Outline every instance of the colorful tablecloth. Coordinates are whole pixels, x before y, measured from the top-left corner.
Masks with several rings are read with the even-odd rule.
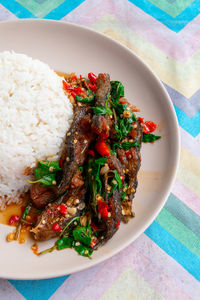
[[[0,299],[4,300],[11,299],[45,300],[50,298],[55,300],[78,299],[100,299],[104,300],[113,299],[155,300],[160,299],[179,300],[200,299],[200,151],[200,25],[200,0],[72,0],[0,0],[0,20],[5,20],[21,18],[40,18],[60,20],[87,26],[114,38],[130,48],[150,66],[162,81],[172,100],[176,111],[180,127],[181,139],[181,158],[180,165],[176,180],[166,204],[154,222],[140,237],[121,253],[91,269],[63,277],[48,280],[32,281],[26,281],[0,280]]]

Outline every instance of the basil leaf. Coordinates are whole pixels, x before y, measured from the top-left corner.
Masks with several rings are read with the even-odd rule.
[[[82,172],[83,172],[83,167],[81,166],[77,168]]]
[[[41,179],[43,176],[54,173],[55,172],[62,170],[59,165],[59,162],[57,161],[40,161],[40,163],[39,161],[36,169],[35,167],[35,171],[34,171],[36,179]],[[50,166],[52,169],[52,171],[49,170]]]
[[[108,197],[109,199],[112,195],[114,191],[117,187],[117,184],[114,185],[113,183],[112,185],[109,195],[108,193]]]
[[[57,161],[50,161],[46,160],[48,161],[40,161],[38,164],[39,166],[45,168],[49,170],[50,167],[54,168],[53,169],[52,173],[53,172],[55,172],[63,169],[60,168],[59,162]]]
[[[118,186],[118,190],[120,190],[122,186],[121,178],[117,171],[115,170],[114,169],[115,177],[114,178],[117,182]]]
[[[74,248],[76,252],[77,252],[82,256],[86,257],[90,257],[92,255],[93,251],[92,249],[83,245],[78,245],[80,246],[75,246]]]
[[[107,162],[107,158],[106,157],[102,157],[100,158],[95,160],[94,163],[94,164],[99,165],[103,165]]]
[[[75,100],[81,102],[85,103],[89,103],[93,101],[95,96],[95,94],[90,90],[88,90],[88,97],[84,98],[80,96],[76,95],[75,98]]]
[[[73,236],[76,241],[78,241],[83,244],[87,246],[89,246],[91,243],[92,238],[91,235],[91,227],[89,226],[87,227],[76,227],[73,231]]]
[[[121,149],[128,150],[132,148],[133,147],[140,147],[140,144],[137,142],[126,142],[122,143],[114,143],[113,146],[113,150],[115,153],[115,148],[117,147]]]
[[[159,136],[149,133],[147,134],[143,133],[143,137],[142,142],[146,143],[149,142],[150,143],[155,141],[161,138],[161,136]]]
[[[124,97],[124,87],[120,81],[112,81],[110,82],[111,86],[111,96],[114,98]]]
[[[73,239],[69,237],[62,237],[61,239],[57,240],[56,245],[57,243],[57,249],[60,250],[67,248],[71,248],[72,246]]]
[[[90,107],[93,109],[94,114],[99,115],[103,115],[107,114],[107,111],[105,107],[103,106],[98,106],[94,107]]]
[[[115,170],[113,170],[114,174],[114,176],[113,181],[114,179],[117,183],[118,184],[113,184],[112,182],[111,186],[111,190],[109,194],[108,193],[108,198],[113,194],[114,190],[118,187],[119,192],[122,186],[121,178],[117,171]]]
[[[55,175],[54,173],[52,174],[48,174],[44,176],[36,181],[34,182],[36,183],[40,183],[44,185],[42,186],[49,186],[53,185],[53,181],[55,181]]]

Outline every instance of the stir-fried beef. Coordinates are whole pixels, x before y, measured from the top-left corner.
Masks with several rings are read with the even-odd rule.
[[[107,74],[99,74],[97,78],[97,89],[95,97],[95,106],[105,107],[108,95],[110,91],[111,86],[110,85],[110,76]],[[112,124],[112,122],[109,116],[110,115],[94,115],[92,119],[92,130],[97,134],[103,137],[107,138],[109,135],[110,128]]]
[[[74,118],[70,129],[66,135],[66,152],[63,156],[63,174],[60,183],[56,189],[52,187],[45,187],[38,184],[33,185],[30,191],[31,199],[38,208],[45,208],[39,216],[36,224],[31,231],[35,239],[39,241],[43,241],[60,235],[60,233],[73,218],[81,215],[84,209],[84,218],[92,221],[91,227],[93,228],[92,234],[99,233],[95,236],[96,244],[92,247],[95,249],[107,242],[115,233],[118,229],[121,221],[127,222],[127,217],[132,216],[131,207],[132,202],[137,186],[137,174],[140,167],[140,148],[142,141],[142,127],[133,114],[131,115],[131,106],[126,100],[125,110],[120,103],[112,102],[108,105],[108,99],[111,90],[110,77],[108,74],[99,74],[97,78],[97,87],[95,98],[92,103],[86,99],[91,104],[81,103],[77,103],[75,106]],[[120,101],[122,93],[122,87],[120,93],[114,101]],[[122,118],[129,118],[129,127],[125,129],[127,119]],[[88,149],[93,157],[89,160],[88,155]],[[102,114],[95,114],[95,107]],[[117,107],[123,110],[122,113],[114,109]],[[113,116],[108,115],[112,113],[111,106],[113,110]],[[115,124],[111,121],[114,116]],[[128,145],[128,148],[123,146],[122,144]],[[90,149],[96,149],[96,153]],[[81,172],[80,166],[84,168]],[[134,147],[130,143],[135,143]],[[112,95],[109,100],[112,101]],[[82,84],[81,78],[79,83]],[[94,172],[92,168],[94,165]]]
[[[30,196],[32,200],[36,207],[40,209],[45,207],[46,205],[56,199],[57,193],[57,188],[55,187],[49,187],[43,186],[37,183],[31,186],[30,192]]]
[[[106,194],[105,199],[108,199],[107,206],[108,204],[108,217],[103,219],[102,218],[100,214],[94,215],[93,221],[98,225],[98,227],[103,229],[99,235],[98,240],[94,248],[95,249],[96,249],[106,243],[115,233],[118,229],[120,223],[123,218],[121,204],[121,192],[120,192],[116,189],[115,189],[112,196],[108,198]]]
[[[79,166],[83,165],[87,157],[88,148],[90,144],[94,138],[94,134],[91,130],[91,122],[92,118],[90,106],[86,105],[81,106],[77,106],[75,110],[74,117],[71,127],[66,136],[66,151],[65,160],[64,164],[63,177],[60,184],[58,188],[58,194],[63,194],[69,186],[71,181]]]
[[[52,226],[56,223],[62,230],[71,220],[73,218],[80,215],[81,211],[86,207],[84,202],[85,198],[86,190],[83,184],[84,183],[81,175],[79,170],[77,175],[76,173],[71,182],[74,182],[69,189],[67,193],[59,198],[56,202],[48,204],[48,205],[38,218],[37,222],[35,226],[31,231],[35,239],[36,240],[41,241],[48,240],[59,235],[59,231],[55,231]],[[62,213],[61,208],[61,204],[64,204],[66,207],[66,212]]]

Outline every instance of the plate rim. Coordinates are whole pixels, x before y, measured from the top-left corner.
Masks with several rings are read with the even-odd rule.
[[[18,23],[44,23],[48,24],[49,23],[53,24],[54,23],[63,25],[69,27],[80,29],[84,31],[88,31],[112,43],[137,59],[142,66],[151,74],[167,99],[171,114],[175,122],[174,134],[176,142],[176,153],[172,155],[174,155],[174,164],[172,169],[170,173],[168,186],[163,194],[162,201],[161,200],[154,210],[150,218],[144,222],[143,226],[134,235],[121,245],[108,254],[96,259],[91,265],[87,265],[87,263],[82,264],[81,267],[77,266],[70,271],[52,271],[49,275],[43,274],[32,276],[21,276],[13,275],[9,276],[0,272],[0,279],[25,280],[34,280],[55,278],[72,274],[76,272],[82,271],[90,268],[95,266],[100,263],[105,261],[117,254],[127,247],[143,233],[152,223],[158,215],[161,210],[164,206],[171,191],[172,186],[176,177],[177,172],[179,166],[181,145],[180,142],[180,134],[178,121],[172,101],[161,81],[154,71],[150,68],[146,62],[141,58],[131,49],[110,37],[106,36],[106,35],[86,26],[76,24],[68,22],[58,20],[46,19],[38,19],[30,18],[28,19],[6,20],[0,22],[0,27],[9,23],[13,24]]]

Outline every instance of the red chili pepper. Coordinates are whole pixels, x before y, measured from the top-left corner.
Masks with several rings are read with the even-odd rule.
[[[95,148],[100,155],[104,156],[108,156],[110,155],[110,151],[107,145],[104,140],[105,139],[100,138],[97,142],[95,146]]]
[[[98,206],[98,210],[101,215],[103,219],[107,219],[108,217],[108,213],[109,207],[104,201],[100,200],[99,199]]]
[[[116,225],[115,226],[116,229],[120,224],[120,221],[117,221]]]
[[[125,152],[125,154],[129,159],[129,155],[133,156],[132,155],[132,154],[131,150],[129,150]]]
[[[72,76],[74,77],[71,77],[72,82],[73,81],[77,81],[78,79],[76,75]]]
[[[157,126],[157,124],[151,121],[145,121],[143,124],[143,132],[147,134],[148,133],[150,133],[156,130]]]
[[[80,80],[82,80],[82,75],[80,75]]]
[[[89,83],[88,85],[89,89],[93,91],[95,94],[97,89],[97,88],[96,84],[93,85]]]
[[[61,228],[59,224],[55,223],[52,225],[52,230],[55,231],[61,232]]]
[[[125,176],[123,175],[121,176],[120,177],[122,182],[124,182]]]
[[[18,222],[20,218],[19,216],[15,215],[14,215],[10,217],[9,221],[9,225],[12,225]]]
[[[60,168],[62,168],[63,170],[64,165],[64,161],[61,157],[59,160],[59,164]]]
[[[67,208],[65,204],[61,204],[59,207],[59,209],[60,213],[65,215],[67,212]]]
[[[95,157],[95,152],[92,150],[88,150],[88,154],[92,156],[93,157]]]
[[[92,84],[96,84],[97,77],[94,73],[90,72],[89,74],[88,72],[88,77]]]
[[[70,92],[71,95],[75,98],[76,95],[83,96],[84,96],[84,91],[79,87],[75,87],[77,86],[71,87],[64,79],[63,82],[63,89],[69,92]]]
[[[138,120],[141,124],[142,123],[144,122],[144,118],[139,117]]]
[[[23,213],[25,209],[25,206],[21,206],[21,212]]]
[[[96,245],[97,241],[97,238],[96,237],[92,237],[92,238],[90,245],[91,249],[92,248]]]
[[[99,227],[94,224],[96,223],[91,222],[90,226],[91,224],[91,228],[92,228],[96,231],[102,231],[106,229],[104,228],[99,228]]]

